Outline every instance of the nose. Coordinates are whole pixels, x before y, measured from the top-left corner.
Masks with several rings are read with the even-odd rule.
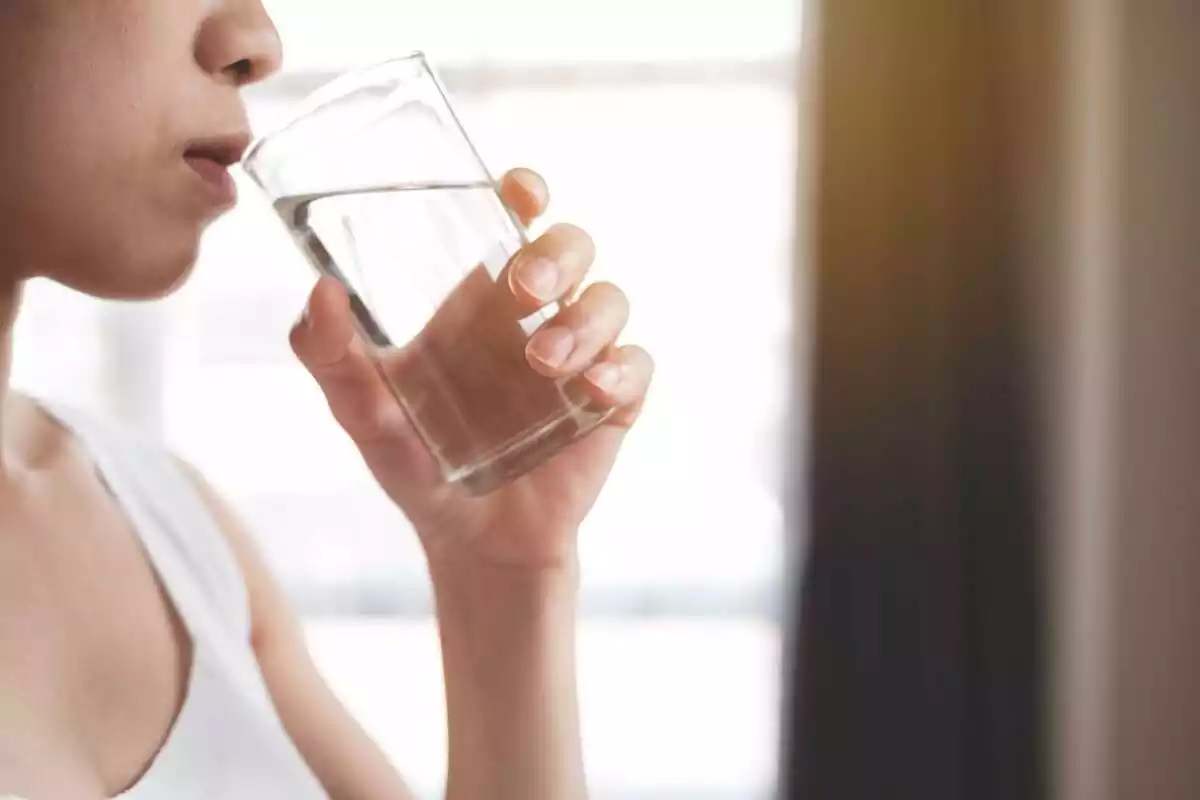
[[[202,23],[195,42],[195,58],[200,67],[210,74],[237,87],[247,86],[267,78],[279,70],[282,63],[282,47],[278,32],[260,0],[225,0],[216,4],[215,9]]]

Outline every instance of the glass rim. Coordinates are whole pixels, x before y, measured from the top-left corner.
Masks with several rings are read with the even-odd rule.
[[[445,89],[430,66],[427,54],[421,50],[414,50],[405,55],[393,57],[365,66],[350,70],[324,83],[304,96],[265,132],[255,137],[241,161],[241,165],[248,173],[253,174],[253,165],[267,144],[298,121],[320,111],[324,107],[344,97],[353,90],[363,84],[365,79],[376,73],[386,72],[400,65],[419,64],[437,87],[443,98],[447,97]]]

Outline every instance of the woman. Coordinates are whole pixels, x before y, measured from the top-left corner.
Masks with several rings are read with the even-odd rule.
[[[0,792],[32,800],[340,799],[408,798],[402,779],[334,698],[309,659],[296,618],[239,523],[199,475],[152,443],[9,391],[4,370],[0,439]],[[339,284],[318,282],[290,341],[382,487],[414,523],[427,555],[436,597],[446,677],[450,743],[448,797],[474,800],[584,798],[573,665],[576,530],[601,488],[651,379],[651,358],[639,348],[613,346],[628,313],[623,294],[610,285],[593,285],[530,342],[529,361],[545,375],[584,373],[596,398],[619,408],[612,423],[508,487],[479,500],[446,485],[365,357]],[[278,36],[258,0],[9,0],[0,5],[0,305],[4,336],[10,337],[24,281],[41,276],[103,298],[154,298],[177,288],[193,266],[202,229],[224,208],[212,186],[214,171],[239,160],[249,140],[239,90],[276,72],[281,58]],[[513,268],[510,289],[530,310],[566,294],[584,278],[593,250],[581,230],[559,225],[530,246]],[[547,190],[537,175],[519,169],[501,182],[505,200],[527,221],[545,209]]]

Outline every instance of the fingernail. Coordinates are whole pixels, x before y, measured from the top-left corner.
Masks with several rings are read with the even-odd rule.
[[[516,276],[517,283],[530,295],[540,300],[547,301],[555,299],[558,287],[560,271],[556,263],[544,258],[536,258],[531,261],[518,265]]]
[[[299,326],[307,330],[311,328],[311,318],[309,306],[306,304],[302,311],[298,322]]]
[[[613,393],[620,384],[622,376],[622,369],[613,363],[603,362],[590,367],[585,373],[585,378],[606,393]]]
[[[560,327],[553,327],[542,330],[535,334],[529,343],[528,350],[531,356],[547,366],[554,368],[561,366],[571,354],[575,346],[575,338],[570,330]]]

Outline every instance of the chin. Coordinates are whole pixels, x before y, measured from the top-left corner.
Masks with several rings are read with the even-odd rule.
[[[158,268],[138,276],[137,280],[122,288],[121,293],[114,299],[135,300],[156,300],[169,296],[182,287],[190,277],[195,267],[195,257],[184,264],[171,268]]]
[[[199,253],[199,238],[195,237],[168,248],[157,248],[152,254],[143,247],[139,252],[91,259],[87,263],[45,275],[75,290],[102,299],[127,301],[154,300],[168,296],[181,287],[193,272]]]
[[[170,295],[183,286],[193,273],[198,256],[198,248],[188,253],[154,263],[141,265],[139,269],[129,271],[114,282],[112,299],[133,300],[156,300]]]

